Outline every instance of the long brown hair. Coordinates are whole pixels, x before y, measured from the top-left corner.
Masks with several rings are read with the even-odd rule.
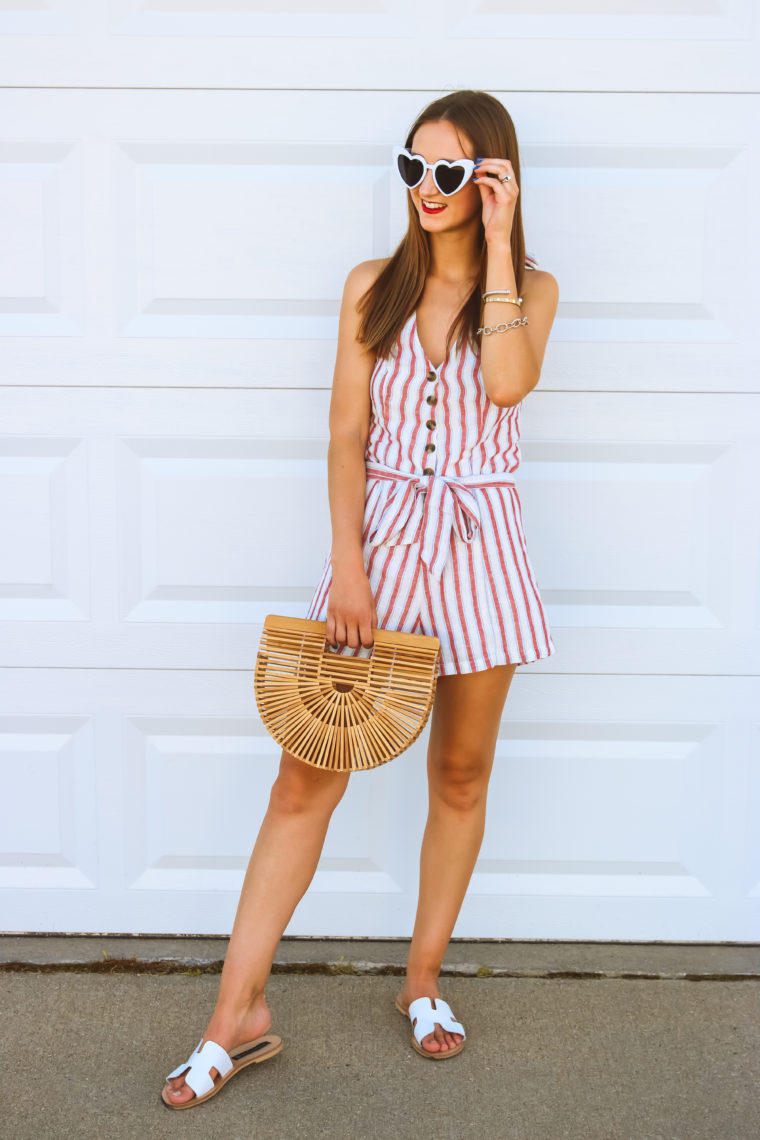
[[[404,325],[416,308],[422,294],[430,264],[429,236],[421,226],[417,210],[408,194],[409,225],[406,233],[387,265],[359,301],[358,307],[361,317],[358,339],[377,356],[388,358]],[[475,155],[510,159],[517,182],[521,186],[520,165],[516,131],[511,117],[501,102],[484,91],[460,90],[435,100],[420,113],[408,132],[405,145],[410,148],[417,130],[427,122],[447,121],[466,135],[473,144]],[[481,317],[481,294],[485,288],[487,253],[484,228],[480,221],[480,278],[449,329],[446,346],[447,354],[455,335],[458,347],[468,338],[475,352],[479,347],[476,333]],[[520,193],[517,199],[510,242],[515,278],[519,294],[524,274],[525,252]]]

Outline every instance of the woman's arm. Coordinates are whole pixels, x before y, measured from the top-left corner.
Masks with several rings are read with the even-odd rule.
[[[515,406],[538,384],[546,347],[558,305],[558,282],[546,271],[534,270],[524,273],[522,306],[488,300],[483,307],[483,325],[492,326],[526,316],[529,323],[501,332],[481,336],[481,365],[483,382],[490,400],[500,406]],[[496,243],[488,243],[486,290],[511,290],[510,297],[518,297],[510,247]]]
[[[372,627],[377,628],[377,616],[373,596],[363,562],[362,541],[366,482],[365,453],[370,421],[370,381],[375,359],[357,339],[360,321],[356,306],[360,298],[373,283],[385,260],[364,262],[352,269],[346,280],[340,314],[338,341],[329,419],[330,439],[328,451],[328,489],[332,529],[332,582],[328,600],[326,637],[331,644],[372,646]]]
[[[550,273],[534,270],[523,274],[523,305],[519,306],[490,299],[484,303],[482,325],[493,327],[500,324],[509,324],[517,318],[527,317],[527,323],[501,332],[481,335],[481,367],[484,385],[489,399],[499,406],[515,406],[537,385],[550,332],[558,305],[558,284]],[[509,290],[511,299],[517,299],[516,281],[512,263],[511,236],[519,189],[512,164],[508,159],[486,158],[480,160],[475,180],[481,190],[482,218],[487,248],[486,291]]]

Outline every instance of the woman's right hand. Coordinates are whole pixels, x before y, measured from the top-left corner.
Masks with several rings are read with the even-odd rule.
[[[332,567],[332,581],[328,599],[326,626],[326,639],[332,645],[347,646],[356,649],[361,645],[369,649],[373,644],[372,629],[377,627],[377,613],[369,580],[363,566],[343,566],[339,564]]]

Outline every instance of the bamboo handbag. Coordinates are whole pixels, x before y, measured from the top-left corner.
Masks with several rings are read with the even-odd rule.
[[[349,656],[327,650],[326,622],[270,615],[266,616],[254,673],[255,697],[263,723],[276,742],[295,757],[317,767],[338,772],[368,769],[388,762],[407,748],[422,732],[431,711],[437,681],[440,643],[437,637],[373,629],[374,644],[369,657]]]

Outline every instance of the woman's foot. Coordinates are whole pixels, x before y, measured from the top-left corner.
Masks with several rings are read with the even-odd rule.
[[[411,1002],[421,997],[428,997],[432,1000],[441,997],[438,986],[436,982],[414,983],[407,981],[397,997],[398,1003],[406,1013]],[[421,1043],[423,1049],[432,1053],[445,1052],[456,1047],[463,1039],[462,1034],[446,1032],[440,1025],[436,1024],[434,1032],[424,1037]]]
[[[263,994],[247,1009],[238,1013],[227,1013],[215,1010],[208,1024],[202,1040],[213,1040],[228,1052],[237,1045],[250,1041],[268,1032],[271,1026],[271,1016]],[[166,1081],[167,1093],[173,1103],[182,1103],[193,1098],[196,1093],[186,1084],[184,1075]],[[218,1073],[217,1068],[211,1068],[210,1073],[212,1080],[216,1080]]]

